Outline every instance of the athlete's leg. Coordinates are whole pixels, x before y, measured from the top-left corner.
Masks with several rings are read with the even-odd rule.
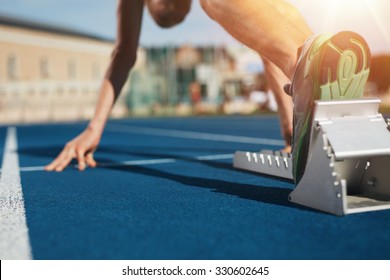
[[[228,31],[235,38],[252,49],[258,52],[261,56],[266,58],[271,61],[283,71],[287,77],[291,79],[293,74],[297,59],[297,50],[312,33],[308,26],[295,8],[283,0],[212,0],[201,0],[202,7],[210,17],[216,21]]]
[[[191,0],[145,0],[147,6],[151,15],[157,24],[161,27],[167,28],[171,27],[183,21],[185,17],[190,10]]]
[[[361,97],[369,73],[370,53],[366,42],[358,34],[351,32],[342,32],[335,35],[325,34],[315,37],[297,11],[283,0],[232,0],[228,1],[220,0],[201,0],[203,7],[210,17],[217,21],[234,37],[254,50],[280,68],[287,77],[293,81],[288,90],[293,98],[294,107],[293,112],[293,143],[292,150],[294,179],[297,183],[303,176],[307,161],[309,149],[314,102],[318,100],[357,98]],[[301,47],[299,56],[297,51]]]
[[[292,127],[293,123],[292,116],[293,109],[292,98],[288,95],[287,95],[283,89],[284,85],[290,82],[290,81],[282,71],[274,64],[264,57],[263,60],[265,73],[269,86],[275,97],[278,107],[278,111],[281,130],[283,138],[285,141],[285,152],[291,152],[292,131]]]

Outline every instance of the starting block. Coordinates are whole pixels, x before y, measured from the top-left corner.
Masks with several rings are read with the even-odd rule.
[[[360,99],[358,100],[336,101],[317,101],[315,105],[307,163],[304,174],[288,198],[292,202],[337,215],[344,215],[361,212],[390,209],[390,120],[385,120],[382,115],[378,112],[380,99]],[[234,167],[240,169],[283,178],[293,180],[291,155],[286,153],[269,151],[254,152],[236,151],[234,158]]]

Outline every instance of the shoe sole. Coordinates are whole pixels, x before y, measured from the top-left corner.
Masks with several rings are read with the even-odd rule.
[[[314,70],[314,81],[319,81],[318,90],[320,95],[315,99],[324,100],[355,99],[361,98],[364,92],[364,88],[369,75],[370,59],[370,53],[368,45],[360,35],[352,32],[340,32],[329,39],[322,47],[321,56],[317,61],[318,63]]]

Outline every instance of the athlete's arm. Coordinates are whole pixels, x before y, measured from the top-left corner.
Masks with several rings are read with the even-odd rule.
[[[102,83],[94,115],[86,129],[79,135],[67,143],[61,152],[45,169],[48,171],[61,171],[75,158],[78,162],[79,170],[84,170],[87,165],[92,167],[96,167],[96,162],[93,158],[93,153],[96,149],[100,141],[101,136],[112,108],[115,102],[118,97],[131,69],[135,63],[140,33],[144,2],[143,0],[119,0],[117,8],[117,29],[116,42],[108,69]]]

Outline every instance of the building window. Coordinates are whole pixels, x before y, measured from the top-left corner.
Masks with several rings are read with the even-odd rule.
[[[9,56],[7,60],[7,71],[8,77],[10,80],[14,80],[17,79],[17,60],[16,56],[12,54],[12,55]]]
[[[41,58],[40,63],[40,70],[41,78],[45,79],[48,78],[49,78],[49,62],[47,58],[46,57],[42,57],[44,58]]]
[[[76,79],[77,75],[77,72],[76,61],[72,59],[68,63],[68,75],[69,79]]]

